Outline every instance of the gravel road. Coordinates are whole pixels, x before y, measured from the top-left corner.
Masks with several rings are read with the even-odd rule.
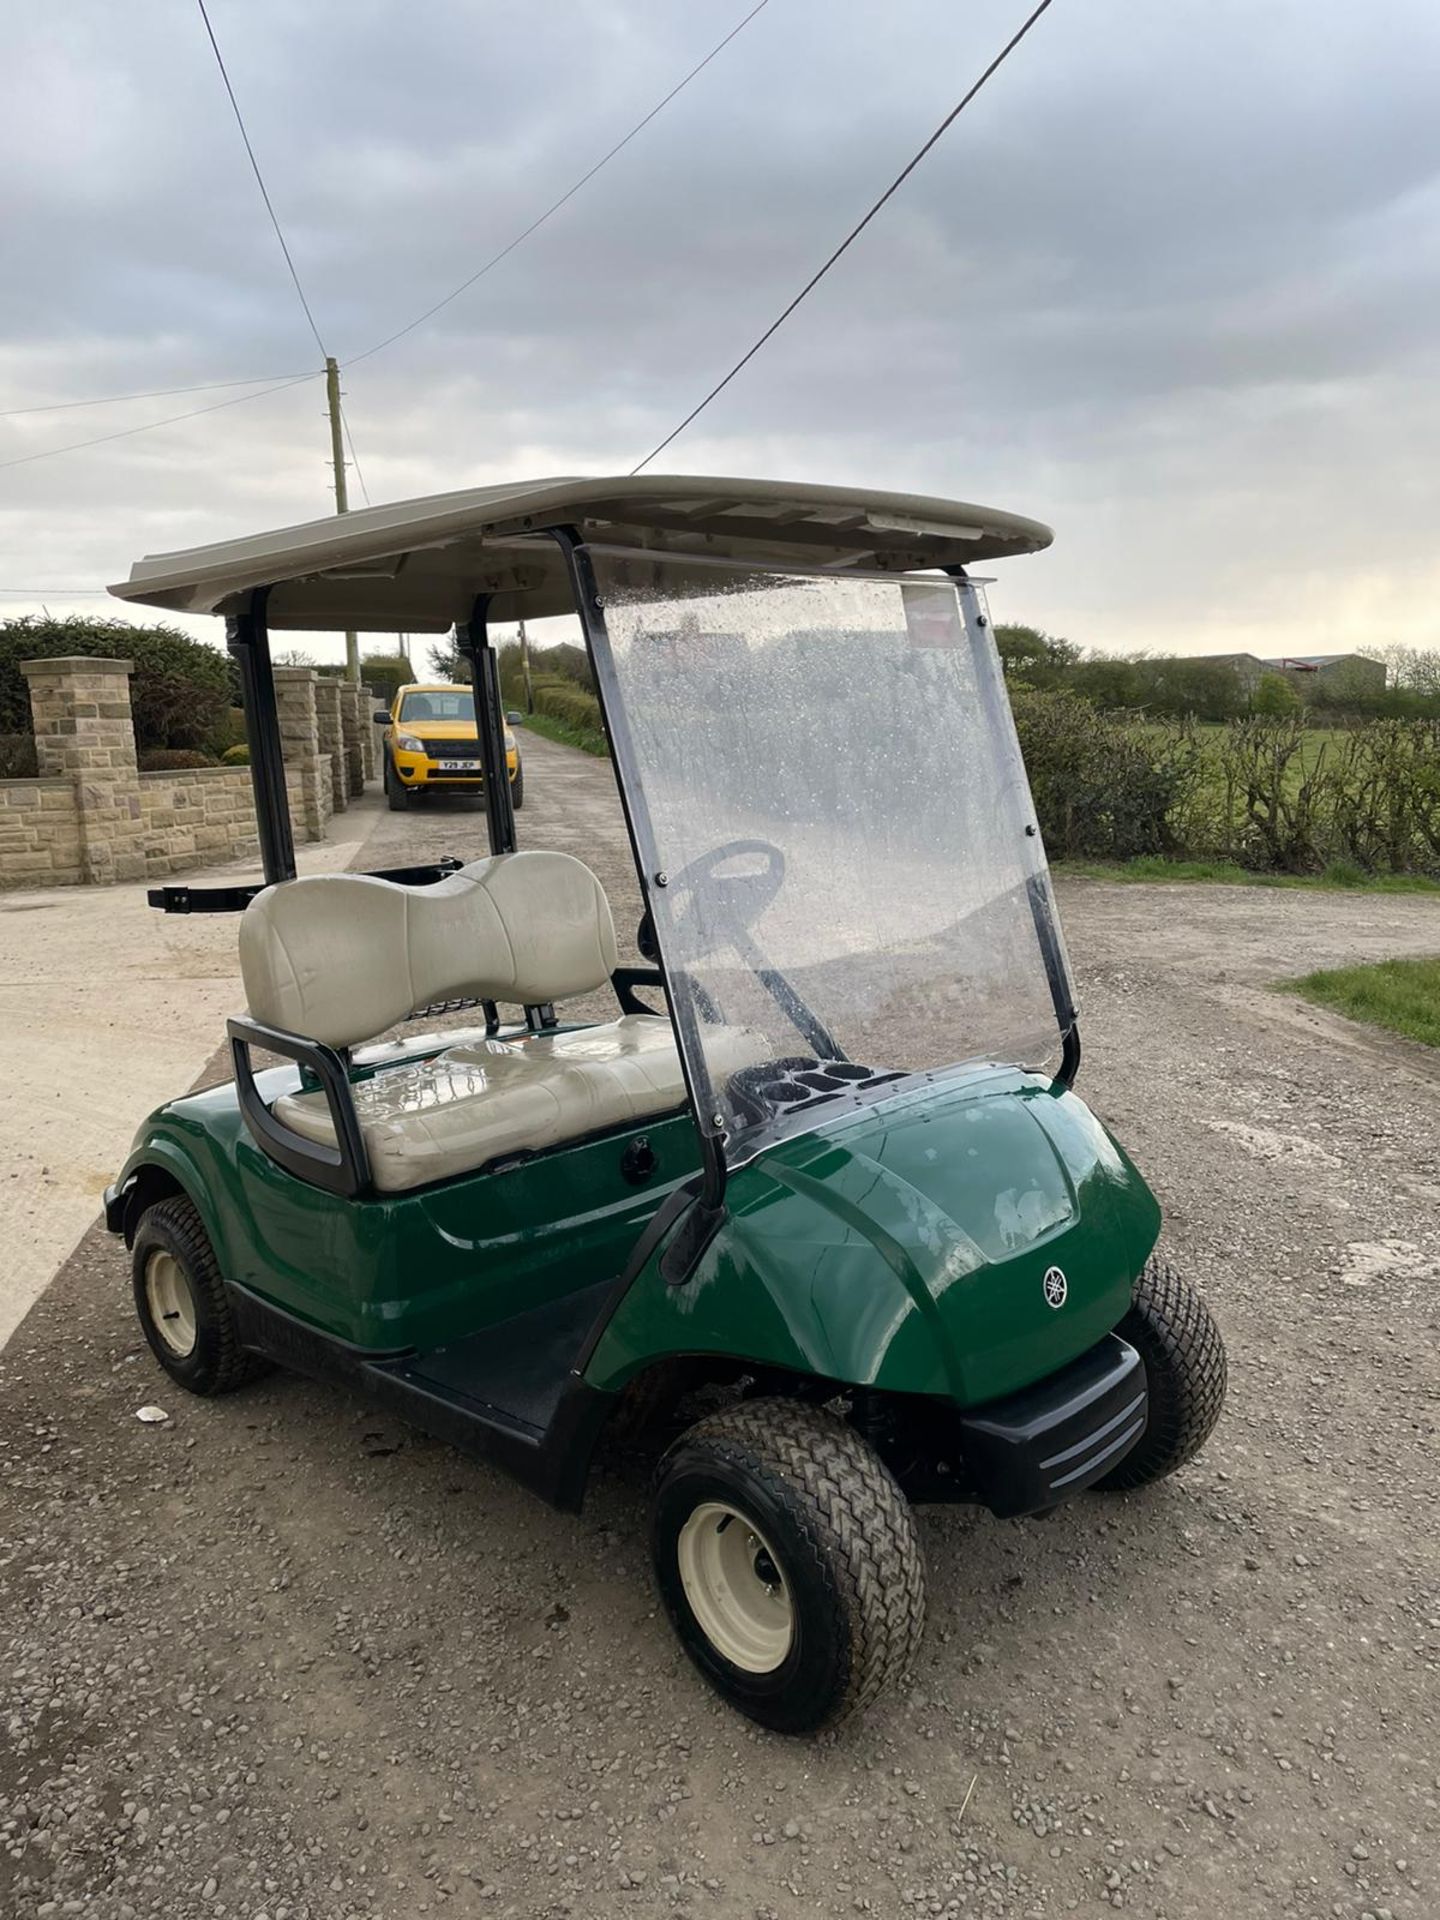
[[[54,1915],[406,1920],[445,1911],[500,1920],[785,1920],[806,1914],[1082,1916],[1118,1908],[1157,1920],[1432,1918],[1440,1909],[1440,1558],[1434,1525],[1440,1284],[1440,1106],[1432,1058],[1267,992],[1269,980],[1331,961],[1440,949],[1436,900],[1072,883],[1059,890],[1086,1013],[1083,1091],[1125,1141],[1166,1202],[1168,1249],[1209,1292],[1232,1352],[1230,1411],[1205,1456],[1164,1488],[1118,1500],[1085,1499],[1042,1524],[927,1510],[931,1627],[913,1680],[860,1723],[811,1744],[762,1735],[717,1703],[690,1671],[651,1599],[643,1534],[645,1461],[607,1456],[583,1519],[554,1516],[515,1487],[338,1392],[279,1374],[227,1401],[190,1401],[164,1381],[134,1329],[123,1257],[98,1229],[87,1237],[0,1359],[0,1913],[12,1920]],[[528,738],[524,840],[574,850],[598,868],[631,926],[634,895],[607,766]],[[382,819],[365,862],[484,847],[481,817],[454,801],[441,810]],[[172,1418],[140,1425],[135,1409],[153,1400]]]

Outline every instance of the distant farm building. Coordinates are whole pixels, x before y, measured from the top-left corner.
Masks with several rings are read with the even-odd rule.
[[[1385,692],[1388,673],[1384,663],[1354,653],[1286,656],[1262,662],[1266,670],[1280,671],[1300,682],[1302,694],[1306,685],[1331,686],[1347,692],[1368,694]]]
[[[1382,662],[1353,653],[1293,655],[1263,658],[1247,653],[1193,656],[1213,665],[1230,667],[1252,692],[1265,673],[1279,673],[1292,681],[1302,697],[1322,687],[1338,692],[1365,695],[1385,692],[1387,679],[1386,668]]]

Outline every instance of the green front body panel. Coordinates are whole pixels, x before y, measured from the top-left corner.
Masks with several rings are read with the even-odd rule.
[[[879,1103],[837,1113],[815,1131],[779,1142],[731,1177],[724,1222],[687,1281],[669,1285],[653,1256],[617,1307],[585,1371],[590,1384],[612,1392],[657,1357],[707,1354],[972,1405],[1018,1389],[1076,1358],[1118,1323],[1159,1230],[1159,1208],[1129,1160],[1080,1099],[1043,1079],[1006,1068],[922,1081]],[[333,1338],[375,1353],[442,1346],[620,1272],[659,1201],[699,1162],[688,1113],[407,1194],[348,1201],[311,1187],[271,1163],[253,1143],[229,1083],[164,1106],[143,1127],[121,1180],[147,1165],[172,1175],[199,1208],[224,1275]],[[643,1133],[659,1159],[654,1177],[636,1187],[620,1171],[626,1145]],[[296,1069],[281,1066],[256,1077],[267,1101],[299,1085]],[[1063,1306],[1049,1305],[1043,1280],[1052,1265],[1063,1269],[1068,1291]]]
[[[987,1070],[918,1086],[775,1146],[731,1178],[726,1218],[689,1280],[672,1287],[653,1260],[632,1286],[597,1347],[586,1377],[614,1390],[657,1353],[724,1353],[852,1384],[977,1404],[1027,1385],[1079,1356],[1118,1324],[1159,1231],[1160,1208],[1125,1154],[1079,1098],[1043,1079],[1009,1070]],[[1063,1270],[1067,1292],[1062,1306],[1050,1305],[1044,1282],[1052,1266]]]
[[[149,1164],[177,1179],[200,1211],[224,1276],[335,1338],[374,1352],[442,1346],[570,1291],[619,1274],[645,1225],[668,1191],[699,1163],[689,1114],[672,1115],[614,1135],[417,1191],[357,1200],[339,1198],[301,1181],[272,1163],[254,1143],[239,1111],[233,1082],[162,1106],[141,1128],[121,1180]],[[626,1146],[643,1135],[657,1157],[656,1173],[643,1185],[630,1185],[620,1170]],[[256,1076],[267,1103],[300,1085],[297,1069],[282,1066]]]

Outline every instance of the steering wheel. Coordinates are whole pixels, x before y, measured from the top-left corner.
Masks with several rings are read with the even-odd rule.
[[[690,861],[681,871],[669,876],[668,887],[671,897],[671,921],[678,933],[696,916],[713,931],[732,934],[750,929],[775,899],[784,881],[786,860],[778,846],[755,838],[727,842]]]

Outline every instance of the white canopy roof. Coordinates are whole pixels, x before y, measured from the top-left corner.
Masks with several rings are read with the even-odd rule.
[[[195,549],[144,557],[112,592],[120,598],[177,611],[224,614],[240,611],[253,588],[272,587],[267,616],[273,628],[440,632],[470,616],[477,595],[490,594],[489,618],[501,621],[571,612],[574,607],[559,548],[542,530],[568,524],[596,543],[795,567],[799,571],[844,566],[902,571],[977,562],[1046,548],[1054,536],[1039,522],[988,508],[932,497],[763,480],[643,475],[515,482],[388,504]]]

